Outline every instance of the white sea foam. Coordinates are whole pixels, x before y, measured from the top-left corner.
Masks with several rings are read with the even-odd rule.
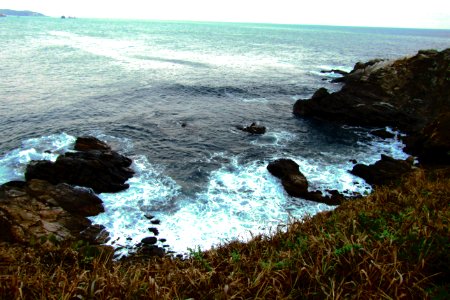
[[[148,228],[153,226],[145,216],[147,214],[151,214],[157,217],[164,214],[171,214],[177,205],[176,202],[180,187],[169,177],[162,175],[155,167],[151,165],[146,157],[142,156],[133,157],[133,168],[136,172],[135,176],[128,181],[130,188],[124,191],[114,194],[104,193],[99,195],[104,202],[105,212],[90,219],[95,223],[104,225],[110,233],[110,239],[109,244],[120,246],[128,247],[132,246],[141,241],[141,239],[150,235]]]
[[[247,240],[256,234],[268,234],[276,230],[280,225],[284,225],[294,218],[299,219],[307,215],[313,215],[321,211],[333,209],[333,206],[293,198],[287,195],[278,179],[269,174],[266,168],[268,161],[241,162],[239,156],[230,156],[225,153],[214,153],[210,159],[224,162],[220,168],[210,173],[208,183],[201,192],[191,196],[183,194],[182,188],[160,168],[143,155],[134,156],[132,168],[136,171],[135,176],[128,181],[130,188],[119,193],[112,194],[104,193],[99,195],[104,202],[105,212],[90,219],[95,223],[104,225],[110,233],[110,244],[121,248],[120,253],[125,254],[144,237],[150,236],[149,227],[156,227],[160,233],[160,237],[166,239],[170,250],[187,255],[189,249],[208,249],[214,246],[234,239]],[[355,192],[364,193],[370,191],[370,187],[363,180],[348,173],[353,165],[346,156],[339,157],[336,153],[320,152],[315,158],[291,157],[300,165],[300,169],[308,179],[311,190],[335,189],[349,193]],[[2,182],[23,177],[23,172],[26,165],[31,159],[56,159],[57,154],[67,151],[74,143],[75,137],[65,134],[60,134],[24,141],[21,148],[11,151],[0,159],[0,178]],[[407,156],[401,151],[402,143],[396,138],[388,140],[375,139],[363,145],[368,153],[357,153],[356,159],[365,163],[372,163],[379,159],[379,154],[384,153],[399,158]],[[293,138],[291,134],[279,133],[267,141],[257,140],[262,146],[281,145]],[[103,139],[114,142],[119,149],[130,149],[129,140],[101,135]],[[158,225],[152,225],[146,214],[150,214],[162,222]],[[162,242],[157,243],[162,246]]]
[[[241,165],[235,156],[230,163],[211,173],[209,182],[205,191],[196,195],[195,199],[185,199],[181,201],[179,210],[173,214],[160,216],[162,222],[160,226],[162,234],[167,238],[172,250],[178,252],[185,253],[187,248],[193,248],[208,249],[212,246],[236,239],[247,240],[256,234],[268,234],[276,230],[279,225],[287,224],[291,217],[300,218],[308,214],[312,215],[320,211],[332,209],[333,207],[321,204],[304,201],[303,205],[292,205],[291,199],[283,189],[278,180],[268,173],[266,167],[268,162],[258,161]]]
[[[263,135],[258,136],[255,140],[251,141],[251,144],[257,146],[261,147],[272,146],[277,146],[277,147],[285,145],[290,141],[296,138],[297,136],[296,134],[289,132],[285,131],[281,131],[271,130]]]
[[[55,161],[58,155],[67,151],[72,146],[75,141],[74,137],[64,133],[36,138],[34,138],[23,141],[20,148],[10,151],[0,158],[0,183],[4,183],[11,180],[23,180],[26,166],[31,160],[48,160]]]

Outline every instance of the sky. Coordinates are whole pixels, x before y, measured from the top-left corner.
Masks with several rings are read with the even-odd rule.
[[[163,20],[221,21],[230,22],[242,22],[304,24],[381,27],[430,28],[450,29],[450,0],[378,0],[374,1],[354,0],[312,0],[306,1],[294,0],[156,0],[66,0],[0,0],[0,8],[5,8],[19,10],[30,10],[57,17],[64,15],[69,16],[92,18],[146,19]]]

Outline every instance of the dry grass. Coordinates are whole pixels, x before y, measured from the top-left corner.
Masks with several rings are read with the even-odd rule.
[[[121,262],[113,262],[106,253],[94,255],[76,248],[62,246],[55,250],[40,253],[40,248],[6,244],[0,245],[0,298],[5,299],[244,299],[400,299],[449,298],[450,263],[449,220],[450,178],[446,175],[427,176],[422,169],[410,176],[399,188],[381,188],[366,198],[346,202],[333,212],[323,213],[290,225],[287,233],[279,232],[270,237],[258,236],[248,243],[232,242],[221,247],[207,252],[193,252],[191,259],[183,260],[166,257],[161,259],[133,257]]]

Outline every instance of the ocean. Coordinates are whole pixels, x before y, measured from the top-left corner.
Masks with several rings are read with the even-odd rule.
[[[382,141],[363,128],[336,125],[293,117],[292,106],[297,99],[310,97],[320,86],[336,92],[342,85],[330,81],[338,75],[320,72],[329,69],[351,70],[356,62],[379,58],[397,58],[414,54],[421,49],[443,49],[450,46],[450,30],[369,28],[263,24],[76,19],[6,17],[0,20],[0,183],[24,178],[24,170],[29,160],[44,159],[56,160],[57,155],[71,148],[77,136],[93,135],[107,142],[116,150],[134,160],[135,177],[129,180],[130,189],[116,194],[101,194],[106,212],[92,218],[93,222],[106,226],[111,236],[109,243],[127,252],[144,237],[150,236],[149,227],[157,227],[168,250],[183,254],[196,249],[204,250],[235,239],[246,240],[257,234],[267,234],[284,228],[290,222],[334,207],[290,197],[284,191],[279,181],[266,171],[267,162],[279,158],[290,158],[298,162],[312,189],[336,189],[345,193],[368,193],[371,189],[363,180],[347,173],[353,167],[352,159],[368,164],[377,161],[382,153],[398,158],[407,158],[398,137]],[[235,128],[256,122],[267,127],[265,135],[250,135]],[[152,225],[144,214],[150,214],[162,222],[158,225]]]

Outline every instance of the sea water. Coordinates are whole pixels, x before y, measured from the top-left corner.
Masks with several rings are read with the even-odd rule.
[[[169,250],[185,254],[190,249],[206,249],[234,239],[246,240],[257,234],[270,234],[290,222],[334,207],[288,196],[277,179],[268,173],[266,165],[276,158],[291,158],[297,162],[314,190],[336,189],[346,194],[370,192],[370,187],[361,179],[350,174],[354,159],[365,164],[376,162],[382,153],[398,158],[407,158],[398,137],[386,140],[372,136],[367,129],[329,124],[292,116],[292,106],[297,99],[310,97],[319,86],[336,92],[342,85],[330,82],[335,75],[320,72],[325,69],[351,70],[356,62],[379,58],[397,58],[414,54],[420,49],[443,49],[449,46],[450,31],[436,30],[337,27],[292,25],[109,20],[6,17],[0,20],[0,183],[23,178],[26,165],[30,160],[53,159],[73,147],[76,136],[93,135],[107,142],[117,151],[133,159],[134,177],[129,180],[130,189],[119,193],[101,195],[106,212],[92,218],[93,222],[104,225],[110,233],[110,244],[121,247],[124,254],[144,237],[151,235],[148,227],[157,227]],[[265,135],[250,135],[235,128],[257,122],[267,127]],[[160,225],[152,225],[145,214],[161,221]]]

